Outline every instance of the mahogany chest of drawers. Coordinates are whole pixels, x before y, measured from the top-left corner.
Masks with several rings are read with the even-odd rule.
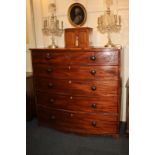
[[[101,134],[118,135],[119,131],[119,120],[120,102],[119,104],[120,96],[120,50],[115,48],[110,49],[106,48],[90,48],[84,49],[74,48],[65,48],[63,49],[31,49],[32,53],[33,70],[35,86],[36,97],[37,107],[37,115],[40,125],[51,127],[63,131],[76,133],[83,134]]]

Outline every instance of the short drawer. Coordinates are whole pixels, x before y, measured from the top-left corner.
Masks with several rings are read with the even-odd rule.
[[[60,66],[56,66],[52,64],[39,64],[35,63],[37,64],[33,64],[33,70],[34,76],[39,77],[46,77],[60,79],[68,79],[69,77],[70,72],[69,71],[69,67],[67,66],[62,65]]]
[[[70,73],[69,75],[70,79],[87,79],[104,80],[118,80],[119,70],[118,66],[94,66],[96,65],[92,66],[91,65],[89,66],[83,66],[71,65],[70,68],[69,73]]]
[[[37,92],[37,104],[40,105],[48,107],[57,109],[61,109],[75,111],[92,112],[101,112],[116,113],[118,112],[117,103],[117,96],[104,96],[99,98],[75,96],[63,95],[56,95],[45,93],[43,93]]]
[[[119,64],[119,52],[117,51],[112,51],[108,50],[110,51],[90,52],[85,51],[77,52],[70,53],[70,58],[71,64],[82,64],[93,65],[97,65],[114,66],[118,66]]]
[[[63,62],[63,64],[68,64],[70,60],[69,55],[68,57],[68,52],[64,51],[66,52],[62,51],[48,51],[50,52],[46,51],[32,51],[32,62],[35,63],[52,63],[56,64],[54,63],[58,64]]]
[[[38,117],[40,124],[42,123],[47,125],[48,126],[53,127],[57,129],[76,132],[79,133],[85,133],[96,134],[113,133],[117,133],[118,131],[118,116],[116,115],[112,115],[101,113],[100,114],[92,113],[76,112],[57,110],[53,110],[45,109],[41,107],[39,107],[38,110]]]
[[[117,51],[105,51],[103,52],[95,52],[94,57],[95,57],[94,64],[99,65],[103,65],[108,66],[112,65],[116,66],[119,65],[120,61],[119,63],[119,52]]]
[[[37,90],[39,91],[50,92],[56,94],[62,94],[80,96],[92,96],[90,97],[99,96],[103,96],[109,94],[117,95],[118,93],[118,81],[99,81],[91,80],[87,81],[83,80],[60,80],[45,78],[36,78],[35,81],[35,85]]]

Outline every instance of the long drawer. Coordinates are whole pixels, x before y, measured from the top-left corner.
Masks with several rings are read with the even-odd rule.
[[[117,96],[106,96],[98,98],[92,97],[71,96],[65,95],[56,95],[52,94],[44,93],[37,92],[37,104],[40,105],[45,106],[50,108],[61,109],[69,110],[74,111],[92,112],[103,112],[112,113],[116,113],[118,112],[117,103]]]
[[[33,67],[33,71],[35,76],[46,77],[60,79],[90,79],[107,80],[118,80],[118,67],[116,66],[83,66],[69,65],[65,65],[57,66],[50,64],[34,64]]]
[[[35,84],[36,88],[38,91],[49,92],[56,94],[62,94],[80,96],[103,96],[109,94],[117,95],[118,89],[118,81],[105,81],[85,80],[87,81],[81,80],[60,80],[45,78],[36,78],[35,80]]]
[[[79,52],[73,51],[55,51],[49,52],[51,51],[41,51],[35,52],[36,51],[32,52],[32,57],[33,63],[48,63],[61,64],[59,63],[66,64],[80,64],[85,65],[83,64],[92,65],[104,65],[108,66],[111,65],[119,65],[119,61],[118,56],[119,58],[119,52],[117,51],[109,51],[99,52],[81,51],[77,51]]]
[[[52,110],[48,109],[48,110],[42,107],[38,107],[38,117],[40,124],[46,125],[52,127],[65,131],[70,131],[79,133],[98,134],[113,133],[117,133],[118,131],[118,125],[117,120],[118,122],[118,116],[116,115],[112,115],[101,113],[95,114],[97,113],[91,113],[77,112],[58,110]]]

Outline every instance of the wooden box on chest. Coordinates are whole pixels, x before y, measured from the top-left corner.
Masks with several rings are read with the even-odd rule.
[[[37,113],[40,124],[58,129],[62,131],[71,132],[82,134],[104,134],[117,135],[119,132],[119,116],[120,106],[119,102],[120,96],[120,50],[115,48],[112,49],[102,48],[76,49],[72,48],[67,48],[63,49],[31,49],[32,53],[33,70],[35,79],[35,85],[37,105]]]
[[[68,48],[75,48],[73,47],[80,48],[87,48],[92,46],[91,38],[92,34],[92,28],[86,27],[81,27],[77,28],[69,28],[65,29],[65,47]]]

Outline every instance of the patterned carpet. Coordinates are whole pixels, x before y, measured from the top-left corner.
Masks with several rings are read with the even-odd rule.
[[[27,147],[27,151],[26,155],[128,155],[129,153],[129,140],[125,136],[121,136],[119,139],[115,139],[109,136],[81,136],[73,134],[67,134],[57,131],[53,129],[43,127],[39,127],[37,124],[37,120],[35,118],[34,120],[27,122],[26,133],[27,131],[26,135],[27,143],[26,141]]]

